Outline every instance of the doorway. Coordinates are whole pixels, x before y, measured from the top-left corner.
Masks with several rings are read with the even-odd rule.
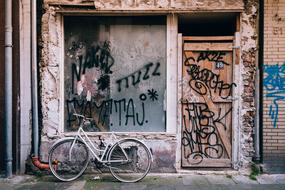
[[[178,30],[182,35],[182,60],[181,75],[182,79],[181,108],[181,167],[186,168],[193,167],[197,168],[206,167],[231,167],[232,160],[233,138],[233,91],[237,86],[234,80],[234,58],[235,54],[234,49],[234,35],[236,31],[236,14],[232,13],[195,13],[188,15],[181,15],[178,20],[179,21]]]

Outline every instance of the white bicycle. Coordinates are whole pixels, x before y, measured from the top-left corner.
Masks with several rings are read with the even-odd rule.
[[[78,118],[82,118],[77,133],[74,137],[68,137],[61,139],[55,143],[54,143],[49,152],[48,160],[50,169],[53,175],[58,179],[62,181],[71,181],[80,177],[86,169],[90,160],[90,151],[92,154],[97,167],[105,166],[108,167],[113,177],[122,182],[136,182],[144,178],[148,173],[150,169],[152,161],[152,154],[148,147],[138,139],[130,138],[123,139],[118,141],[113,133],[111,137],[109,144],[101,140],[101,144],[96,146],[90,139],[83,129],[83,127],[91,122],[92,118],[86,118],[85,116],[78,114],[73,114]]]

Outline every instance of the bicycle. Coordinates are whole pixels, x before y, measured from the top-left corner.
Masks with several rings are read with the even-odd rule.
[[[94,143],[90,139],[87,134],[83,129],[86,124],[90,124],[93,118],[86,118],[85,116],[75,113],[74,115],[81,120],[77,133],[74,137],[66,137],[55,142],[50,149],[48,157],[49,166],[52,173],[58,180],[67,182],[79,178],[85,171],[90,161],[90,151],[95,159],[96,166],[99,164],[103,166],[108,167],[113,177],[122,182],[136,182],[144,178],[148,173],[150,169],[152,161],[152,155],[150,150],[144,143],[137,139],[133,138],[126,138],[118,141],[115,135],[112,132],[110,140],[111,142],[107,143],[99,138],[101,141],[100,145],[96,147]]]

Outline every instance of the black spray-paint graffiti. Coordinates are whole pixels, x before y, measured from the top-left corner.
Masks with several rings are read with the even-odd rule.
[[[223,114],[221,114],[221,110],[220,108],[217,114],[211,111],[206,103],[191,103],[187,102],[183,104],[184,111],[183,122],[183,129],[182,144],[185,150],[189,150],[184,152],[184,158],[188,160],[192,160],[192,165],[199,164],[202,162],[204,158],[217,159],[222,157],[224,153],[224,148],[220,139],[218,129],[219,127],[223,127],[225,131],[228,127],[221,121],[231,114],[232,108],[228,110]]]
[[[160,69],[160,63],[156,63],[154,66],[154,63],[148,63],[142,68],[136,71],[129,75],[124,77],[117,80],[116,81],[118,88],[119,93],[122,89],[122,84],[125,83],[125,88],[129,88],[129,80],[131,80],[131,85],[135,86],[136,85],[140,83],[140,82],[144,80],[148,80],[151,76],[160,76],[159,67]]]
[[[74,42],[73,41],[72,46],[68,51],[68,55],[74,55],[75,58],[76,56],[77,63],[72,63],[72,94],[74,94],[74,87],[75,77],[77,81],[77,82],[81,80],[81,76],[85,74],[86,70],[92,68],[97,67],[95,68],[100,68],[101,72],[101,76],[99,78],[97,82],[98,84],[98,89],[103,91],[109,87],[110,80],[110,76],[108,75],[112,74],[111,68],[114,64],[114,60],[110,53],[110,42],[106,41],[103,43],[101,43],[95,46],[92,46],[90,49],[86,50],[86,46],[84,44],[80,43],[78,44]]]
[[[200,69],[202,68],[200,66],[193,64],[185,64],[185,66],[188,66],[187,72],[190,76],[189,84],[190,88],[194,90],[194,91],[202,96],[212,92],[208,89],[215,91],[213,92],[218,94],[222,99],[225,99],[231,96],[233,87],[237,86],[234,82],[230,84],[220,80],[220,75],[214,73],[210,70],[205,68]]]
[[[153,101],[158,100],[158,96],[157,92],[153,89],[148,91],[154,91],[154,95],[149,93],[145,94],[145,93],[140,94],[139,99],[141,103],[135,105],[133,98],[128,99],[124,98],[118,100],[112,99],[104,100],[98,105],[95,100],[88,101],[85,99],[81,99],[75,98],[66,101],[68,116],[68,126],[70,127],[75,120],[76,122],[76,116],[73,115],[74,112],[73,107],[78,113],[90,118],[93,118],[95,126],[98,127],[97,131],[100,131],[102,129],[98,126],[104,126],[108,124],[113,125],[113,123],[109,123],[109,119],[112,114],[116,114],[117,116],[118,123],[115,123],[119,126],[127,125],[131,125],[135,126],[137,125],[141,126],[145,123],[150,122],[146,119],[145,108],[145,102],[148,98]],[[94,117],[94,113],[96,113],[97,117]]]
[[[190,88],[201,97],[199,102],[191,103],[187,100],[182,103],[183,111],[183,120],[182,124],[183,126],[182,143],[184,150],[184,158],[188,160],[192,165],[199,164],[206,158],[211,159],[217,159],[227,155],[229,158],[229,153],[224,143],[226,143],[227,139],[221,139],[221,133],[230,132],[230,126],[227,126],[227,121],[230,119],[232,111],[232,107],[228,108],[218,106],[219,104],[214,104],[212,100],[212,96],[217,96],[223,99],[227,99],[232,95],[232,91],[236,84],[234,83],[228,83],[222,80],[220,75],[215,73],[211,70],[202,67],[200,63],[205,61],[214,62],[219,68],[220,69],[231,64],[224,61],[225,52],[210,52],[200,52],[198,58],[190,57],[186,58],[185,63],[187,73],[190,77],[188,83]]]
[[[201,61],[206,61],[204,60],[215,63],[217,65],[231,65],[225,61],[224,62],[224,57],[226,54],[226,52],[218,51],[201,51],[199,55],[196,60],[193,56],[187,58],[185,62],[186,63],[190,64],[192,60],[193,63],[199,63]]]

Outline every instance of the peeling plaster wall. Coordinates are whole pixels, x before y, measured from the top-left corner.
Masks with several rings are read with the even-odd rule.
[[[243,10],[243,0],[64,0],[60,1],[56,0],[45,0],[45,4],[60,5],[76,5],[91,6],[95,6],[97,10],[232,10],[230,9],[237,10]]]
[[[239,68],[240,78],[240,88],[238,89],[241,95],[239,98],[239,114],[238,134],[239,138],[238,145],[234,145],[238,152],[237,157],[233,166],[236,169],[247,166],[250,162],[254,153],[253,139],[252,137],[254,122],[255,108],[254,101],[255,67],[257,52],[257,35],[256,28],[257,26],[258,0],[246,0],[243,2],[240,0],[217,0],[201,1],[197,0],[193,1],[179,0],[156,0],[158,1],[145,0],[103,1],[83,1],[79,0],[69,1],[65,0],[61,1],[57,0],[45,0],[44,7],[45,11],[42,17],[42,32],[41,30],[42,45],[40,67],[41,103],[42,119],[41,150],[42,159],[46,161],[49,148],[56,139],[70,135],[70,133],[63,133],[61,126],[61,120],[62,114],[60,110],[62,105],[61,98],[61,80],[63,80],[61,75],[62,49],[62,35],[63,37],[61,14],[56,12],[62,10],[56,5],[82,5],[81,10],[84,5],[96,5],[96,9],[109,11],[116,10],[178,10],[182,8],[184,10],[235,10],[238,12],[243,9],[241,16],[241,59]],[[138,133],[123,134],[118,134],[119,138],[132,136],[144,140],[154,153],[154,163],[151,171],[160,172],[175,172],[178,166],[176,164],[177,160],[176,155],[177,149],[180,149],[176,134],[170,133],[148,133],[144,134]],[[99,133],[104,138],[108,138],[109,133]],[[94,140],[98,139],[98,134],[91,134]]]
[[[48,137],[58,134],[59,118],[59,98],[60,100],[59,64],[61,57],[60,52],[62,51],[60,42],[61,36],[60,16],[55,13],[53,8],[49,7],[46,11],[42,18],[42,45],[40,65],[40,74],[41,82],[40,80],[41,87],[42,107],[42,121],[43,125],[42,134]]]
[[[241,102],[242,107],[240,109],[241,116],[240,131],[240,161],[241,159],[240,166],[247,166],[251,162],[254,155],[253,135],[254,119],[256,112],[254,103],[255,91],[255,78],[257,58],[257,34],[258,0],[249,0],[245,1],[244,10],[241,15],[241,75],[242,83],[240,91],[242,92],[241,96],[242,104]]]
[[[163,133],[142,134],[127,133],[123,134],[116,134],[117,139],[128,138],[136,138],[145,142],[150,149],[153,154],[153,161],[151,169],[152,172],[163,172],[161,173],[170,172],[176,172],[175,163],[176,159],[175,154],[177,145],[176,144],[176,135],[172,135]],[[48,160],[48,151],[52,144],[56,141],[58,137],[49,138],[45,137],[42,140],[41,148],[41,152],[42,160]],[[110,138],[110,134],[106,133],[99,134],[101,135],[95,134],[90,134],[91,139],[96,143],[100,144],[99,137],[107,140]],[[64,135],[59,135],[62,137]],[[65,136],[70,136],[69,134]],[[90,164],[93,165],[93,163]]]

